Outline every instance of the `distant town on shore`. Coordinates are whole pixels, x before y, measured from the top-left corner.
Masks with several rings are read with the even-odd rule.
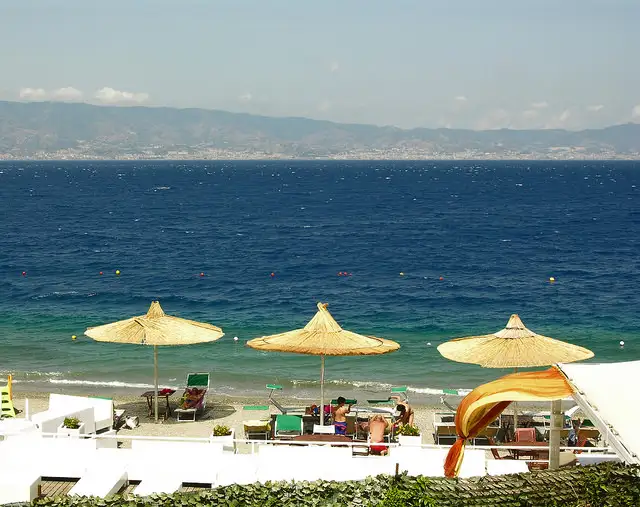
[[[42,102],[14,102],[0,101],[0,160],[253,160],[257,159],[438,160],[640,160],[640,124],[631,123],[604,128],[578,131],[559,130],[516,130],[508,129],[477,131],[460,129],[428,128],[402,129],[396,127],[337,123],[303,118],[278,118],[215,110],[156,107],[128,107],[98,106],[82,103]]]

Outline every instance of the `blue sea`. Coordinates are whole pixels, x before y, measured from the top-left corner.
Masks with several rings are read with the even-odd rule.
[[[82,336],[87,327],[144,314],[153,300],[159,300],[166,313],[222,326],[226,336],[214,343],[181,347],[160,348],[160,383],[180,387],[189,371],[209,371],[214,394],[266,396],[265,383],[282,383],[286,396],[307,397],[318,394],[319,357],[259,352],[245,346],[247,339],[302,327],[315,315],[317,302],[325,302],[343,328],[399,341],[400,351],[379,357],[327,358],[328,395],[388,392],[391,385],[407,385],[415,395],[435,395],[441,388],[469,388],[508,372],[446,361],[436,350],[438,344],[455,337],[492,333],[503,328],[512,313],[517,313],[531,330],[593,349],[596,362],[640,359],[640,162],[432,162],[428,161],[126,162],[29,161],[0,163],[0,380],[13,372],[18,390],[81,389],[100,392],[147,389],[153,382],[153,348],[97,342]]]

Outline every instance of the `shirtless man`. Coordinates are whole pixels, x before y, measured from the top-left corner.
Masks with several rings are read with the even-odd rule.
[[[376,414],[371,418],[369,423],[370,447],[370,452],[374,454],[379,454],[383,456],[388,453],[388,445],[380,445],[380,443],[384,441],[384,435],[388,425],[386,419],[380,414]]]
[[[335,429],[335,433],[339,435],[346,435],[346,429],[347,425],[346,420],[346,416],[350,411],[351,405],[346,406],[346,402],[345,398],[341,396],[337,398],[338,405],[334,411],[333,418]]]
[[[410,405],[406,401],[402,401],[397,404],[396,409],[399,413],[399,416],[397,417],[396,424],[397,426],[408,425],[414,425],[414,412]]]

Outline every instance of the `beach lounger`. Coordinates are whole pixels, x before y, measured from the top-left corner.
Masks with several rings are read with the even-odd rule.
[[[524,473],[529,472],[529,467],[525,461],[517,460],[486,460],[487,473],[491,476]]]
[[[94,411],[92,407],[88,407],[83,409],[74,409],[66,408],[50,408],[45,411],[36,413],[31,416],[31,422],[35,424],[36,428],[43,433],[53,434],[58,432],[58,428],[62,425],[65,418],[72,417],[78,418],[84,425],[84,430],[86,434],[95,433]]]
[[[75,495],[80,496],[93,496],[103,498],[118,493],[127,483],[127,474],[125,465],[112,462],[105,462],[95,461],[87,470],[69,492],[69,496]]]
[[[209,388],[210,377],[208,373],[189,373],[187,376],[186,387],[179,406],[175,411],[177,421],[195,421],[197,412],[203,414],[206,407],[206,395]]]
[[[256,418],[243,421],[244,434],[246,439],[257,439],[262,438],[266,440],[268,439],[271,432],[269,405],[249,405],[243,407],[243,411],[247,411],[256,416]]]
[[[29,503],[36,499],[39,495],[41,477],[39,473],[27,467],[6,466],[6,464],[0,467],[0,505],[15,503]]]
[[[132,440],[131,458],[127,469],[129,480],[147,482],[142,491],[155,488],[156,478],[168,476],[172,485],[177,479],[182,483],[193,483],[215,485],[216,478],[223,456],[223,444],[218,442],[161,441],[147,440]]]
[[[391,387],[391,394],[387,398],[383,399],[368,399],[367,402],[373,405],[395,405],[398,401],[405,402],[409,402],[407,393],[408,389],[407,386],[399,386],[397,387]]]
[[[303,424],[302,417],[293,415],[276,415],[274,433],[275,438],[291,438],[291,437],[303,434]]]
[[[133,494],[139,496],[148,496],[154,494],[168,494],[176,492],[181,488],[183,481],[180,479],[170,474],[158,473],[143,480],[137,485],[133,491]]]

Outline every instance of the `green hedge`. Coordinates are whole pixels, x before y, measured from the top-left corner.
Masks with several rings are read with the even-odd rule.
[[[297,506],[369,506],[392,507],[470,506],[567,507],[640,507],[640,467],[615,464],[602,464],[589,467],[575,467],[553,471],[540,471],[527,474],[452,480],[432,477],[380,476],[362,481],[334,482],[267,483],[244,486],[235,485],[192,493],[178,493],[171,495],[154,495],[149,497],[117,496],[106,499],[67,497],[38,499],[31,505],[41,507],[104,507],[121,506],[142,507],[155,506],[170,507],[177,506],[194,507],[205,506],[254,507]]]

